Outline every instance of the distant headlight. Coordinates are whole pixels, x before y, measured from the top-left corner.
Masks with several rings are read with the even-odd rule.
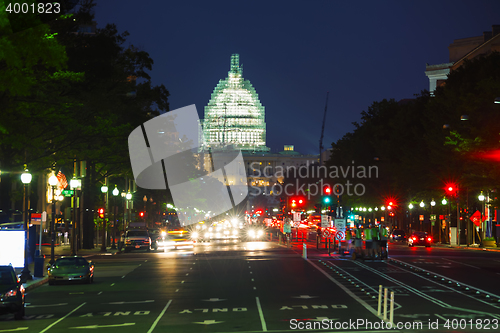
[[[233,232],[232,232],[234,236],[237,236],[238,235],[238,231],[237,230],[233,230]]]
[[[196,231],[192,233],[192,238],[198,238],[199,236],[198,231],[197,233]]]
[[[264,234],[263,230],[258,230],[258,231],[257,235],[260,236],[262,236]]]
[[[210,233],[206,232],[208,233],[205,233],[204,237],[207,238],[211,237],[210,236]]]
[[[161,236],[164,236],[162,237],[166,236],[167,233],[164,231],[162,231],[161,234]]]
[[[229,233],[229,230],[225,230],[224,233],[226,235],[230,234]]]
[[[255,231],[253,230],[249,230],[249,235],[253,237],[254,235],[255,237]]]

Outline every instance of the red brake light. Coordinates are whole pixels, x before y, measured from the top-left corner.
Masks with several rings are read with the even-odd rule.
[[[414,240],[418,239],[416,237],[412,237],[413,241]]]
[[[430,242],[431,241],[431,237],[429,237],[426,239]]]

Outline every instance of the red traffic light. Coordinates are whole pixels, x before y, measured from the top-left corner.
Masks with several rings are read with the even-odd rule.
[[[105,212],[104,208],[99,208],[98,210],[99,218],[102,218],[102,220],[105,216]]]
[[[445,189],[446,195],[451,196],[455,196],[457,195],[458,187],[455,183],[448,183],[445,185]]]
[[[330,195],[331,193],[331,188],[328,186],[327,185],[324,189],[324,193],[327,195]]]
[[[139,211],[139,216],[141,217],[145,217],[143,216],[145,215],[143,211],[141,211],[140,213]]]

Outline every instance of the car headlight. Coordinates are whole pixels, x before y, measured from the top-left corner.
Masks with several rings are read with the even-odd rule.
[[[262,236],[264,234],[263,230],[259,230],[257,234],[258,236]]]
[[[211,237],[210,236],[210,233],[206,232],[208,233],[205,233],[204,237],[207,238]]]
[[[233,232],[232,232],[234,236],[237,236],[238,235],[238,231],[237,230],[233,230]]]
[[[249,230],[249,235],[251,236],[255,236],[255,231],[253,230]]]
[[[199,236],[198,231],[197,233],[196,231],[192,233],[192,238],[198,238]]]

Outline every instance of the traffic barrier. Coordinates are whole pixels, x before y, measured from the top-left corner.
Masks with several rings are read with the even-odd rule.
[[[303,243],[303,259],[306,259],[307,261],[307,247],[306,243]]]
[[[390,302],[389,309],[389,319],[388,316],[387,310],[388,294],[388,288],[384,288],[384,293],[382,294],[382,289],[383,289],[382,285],[379,285],[379,290],[378,305],[377,316],[382,318],[385,322],[389,321],[392,325],[393,324],[394,316],[394,292],[391,292],[389,302]],[[382,296],[383,294],[383,314],[382,311]]]

